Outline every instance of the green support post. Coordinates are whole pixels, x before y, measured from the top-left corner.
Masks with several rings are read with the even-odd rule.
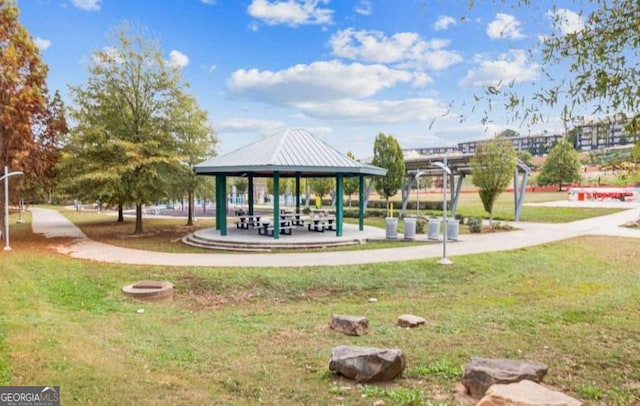
[[[363,175],[359,175],[359,231],[363,231],[364,225],[365,198],[365,184]]]
[[[336,236],[341,237],[343,234],[343,218],[344,214],[343,210],[344,202],[344,197],[343,174],[337,174],[336,177]]]
[[[274,223],[274,230],[273,235],[274,239],[279,239],[280,235],[280,206],[279,197],[280,193],[279,188],[279,172],[274,170],[273,176],[273,180],[274,202],[273,207],[274,215],[273,213]]]
[[[300,174],[301,173],[297,172],[295,177],[296,203],[296,214],[300,214],[300,191],[301,193],[300,184]]]
[[[215,198],[216,210],[215,212],[216,228],[219,232],[221,225],[221,208],[222,206],[220,196],[220,190],[222,190],[221,183],[221,176],[223,175],[216,175],[215,180]]]
[[[254,179],[253,175],[249,174],[248,177],[248,205],[249,215],[253,215],[254,213]]]
[[[221,201],[220,214],[220,232],[221,236],[227,236],[227,198],[226,191],[227,187],[226,176],[220,176],[220,181],[221,185],[220,192]]]

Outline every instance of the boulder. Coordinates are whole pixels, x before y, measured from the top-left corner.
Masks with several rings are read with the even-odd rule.
[[[524,380],[517,383],[509,384],[496,384],[491,386],[485,395],[476,406],[580,406],[584,404],[581,401],[559,392],[551,390],[537,383],[528,380]]]
[[[546,374],[548,369],[547,365],[537,362],[519,360],[503,359],[471,358],[470,362],[466,365],[463,372],[461,381],[471,396],[478,399],[482,398],[489,387],[495,384],[504,384],[515,383],[524,380],[528,380],[536,382],[540,382]]]
[[[401,376],[406,365],[404,354],[398,349],[383,349],[363,347],[343,346],[339,346],[332,349],[331,357],[329,365],[329,369],[347,378],[361,383],[380,382],[386,382],[391,381],[397,377]]]
[[[398,317],[396,325],[403,328],[414,328],[426,324],[426,320],[424,318],[413,315],[406,314]]]
[[[345,315],[333,315],[330,324],[330,328],[335,331],[342,333],[346,335],[355,336],[359,336],[364,335],[369,333],[368,325],[368,319],[364,317],[360,317]]]

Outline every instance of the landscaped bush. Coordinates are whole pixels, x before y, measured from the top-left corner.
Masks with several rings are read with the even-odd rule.
[[[482,229],[482,221],[483,221],[481,217],[476,217],[468,219],[467,224],[471,233],[481,233]]]
[[[427,222],[426,220],[422,218],[418,218],[416,221],[416,233],[419,234],[424,234]]]

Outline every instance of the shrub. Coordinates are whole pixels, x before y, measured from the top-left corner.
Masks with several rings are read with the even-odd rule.
[[[468,219],[467,223],[469,228],[470,233],[481,233],[482,229],[482,221],[483,221],[481,217],[476,217]]]
[[[425,233],[425,229],[427,222],[425,219],[419,218],[418,218],[416,222],[416,233],[419,234],[423,234]]]

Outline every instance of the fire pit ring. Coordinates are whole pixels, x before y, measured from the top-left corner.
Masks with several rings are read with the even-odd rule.
[[[174,285],[167,281],[162,281],[144,280],[131,285],[128,285],[122,288],[123,294],[140,300],[157,302],[161,301],[170,300],[173,298]]]

